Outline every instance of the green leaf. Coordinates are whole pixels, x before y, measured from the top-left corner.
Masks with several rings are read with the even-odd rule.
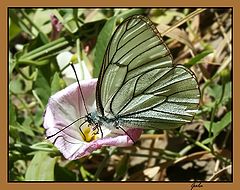
[[[32,128],[31,127],[32,119],[30,117],[26,117],[24,121],[21,124],[16,121],[15,122],[11,122],[9,126],[10,137],[11,135],[15,140],[19,138],[20,137],[19,134],[22,133],[31,137],[35,137],[35,135]],[[12,120],[11,118],[10,121]]]
[[[21,30],[27,34],[28,34],[32,37],[34,37],[34,36],[31,32],[30,28],[27,25],[25,21],[25,19],[19,18],[19,10],[21,9],[17,9],[11,8],[9,10],[9,15],[11,19],[11,25],[14,22]]]
[[[220,133],[220,132],[230,124],[232,120],[232,113],[230,110],[229,112],[225,114],[225,115],[220,121],[216,122],[215,121],[212,125],[212,129],[213,137],[211,138],[215,139]],[[212,122],[206,121],[204,123],[205,128],[209,131],[210,129],[210,123]]]
[[[15,125],[16,123],[16,111],[15,107],[12,103],[11,98],[9,98],[9,124],[11,125]]]
[[[84,181],[89,181],[89,177],[91,180],[94,179],[94,175],[93,175],[86,170],[82,164],[80,167],[80,173]]]
[[[18,78],[14,80],[11,80],[9,84],[10,91],[16,94],[24,93],[24,81],[22,79]]]
[[[9,41],[10,41],[16,37],[21,31],[21,29],[14,23],[16,22],[11,22],[11,18],[9,18],[10,25],[9,28]]]
[[[58,181],[77,181],[76,176],[77,175],[68,168],[66,167],[61,167],[58,165],[56,165],[55,170],[55,180]]]
[[[56,72],[53,77],[53,79],[51,85],[51,95],[56,93],[58,91],[62,89],[62,85],[61,80],[63,80],[59,77],[59,73]]]
[[[213,138],[211,137],[212,138],[208,138],[204,139],[201,143],[203,144],[207,144],[211,143]]]
[[[125,154],[123,158],[122,158],[120,162],[117,166],[115,176],[115,180],[119,180],[124,177],[127,172],[128,168],[129,158],[129,154]]]
[[[187,63],[184,65],[189,68],[194,65],[197,64],[199,64],[202,59],[208,55],[214,52],[211,50],[206,50],[200,53],[194,57]]]
[[[22,125],[18,123],[15,125],[10,125],[10,131],[15,131],[15,132],[17,131],[18,133],[21,132],[29,136],[34,137],[35,137],[35,135],[30,127],[31,126],[28,126]]]
[[[35,89],[35,91],[39,98],[43,104],[44,105],[46,105],[51,94],[51,89],[48,83],[48,82],[41,72],[40,70],[39,70],[37,78],[35,82],[34,81],[34,85],[33,89]]]
[[[35,13],[33,15],[33,22],[36,23],[36,24],[44,34],[47,34],[51,32],[52,28],[50,21],[49,23],[51,12],[51,10],[45,9],[37,9]],[[32,33],[36,35],[36,36],[38,35],[39,31],[37,31],[33,26],[32,28]]]
[[[74,19],[73,18],[66,23],[67,24],[69,29],[71,33],[73,33],[77,32],[78,28],[76,23]]]
[[[9,60],[9,77],[10,75],[9,79],[11,76],[12,72],[14,69],[16,65],[16,61],[12,58],[12,54],[10,50],[8,55],[9,59],[8,62]]]
[[[37,73],[36,71],[30,71],[31,69],[28,65],[27,67],[21,68],[17,68],[16,70],[18,73],[17,77],[14,77],[14,78],[10,80],[9,87],[10,87],[10,91],[16,94],[24,94],[28,92],[28,91],[32,89],[32,85],[33,81],[32,80],[36,77]]]
[[[173,19],[174,20],[176,18],[181,19],[179,18],[183,18],[186,16],[181,12],[177,11],[179,10],[166,9],[166,10],[155,8],[157,9],[151,9],[151,20],[155,23],[159,23],[167,25],[169,25]]]
[[[33,117],[34,117],[34,126],[36,127],[40,127],[42,125],[43,121],[43,111],[41,109],[37,109],[37,110]],[[39,129],[38,132],[40,132]]]
[[[226,82],[225,87],[224,96],[222,100],[222,104],[225,105],[232,97],[232,82],[231,81],[227,83]]]
[[[207,87],[207,91],[209,95],[215,99],[216,102],[220,97],[222,89],[222,86],[217,84],[213,84],[213,85]]]
[[[39,62],[51,57],[51,56],[55,55],[70,45],[74,40],[73,38],[68,36],[59,38],[55,40],[45,44],[42,44],[40,36],[38,36],[35,40],[30,43],[26,45],[24,45],[24,49],[22,50],[26,53],[18,53],[20,54],[16,57],[17,59],[17,61],[21,62],[22,60],[31,61],[38,59],[39,59]]]
[[[99,74],[103,59],[107,46],[108,43],[111,37],[116,25],[116,20],[118,19],[114,16],[106,22],[97,39],[95,55],[94,65],[93,76],[96,77],[99,75]]]
[[[220,100],[223,88],[223,86],[222,85],[214,84],[213,84],[209,86],[208,85],[207,90],[206,88],[208,94],[212,97],[213,97],[216,102],[220,102],[218,101]],[[224,94],[221,104],[223,105],[230,100],[232,96],[231,93],[232,92],[231,87],[232,89],[231,85],[232,85],[231,81],[225,84],[225,86]]]
[[[56,156],[55,158],[51,158],[48,154],[47,152],[42,152],[40,151],[36,153],[31,162],[26,172],[25,181],[53,181],[54,179],[54,169],[56,161]]]

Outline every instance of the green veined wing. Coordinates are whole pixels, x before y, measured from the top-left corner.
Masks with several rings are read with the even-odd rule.
[[[154,128],[155,129],[160,128],[164,129],[178,127],[187,122],[191,121],[198,108],[200,94],[197,81],[193,73],[188,69],[181,65],[172,66],[172,58],[170,52],[153,23],[144,16],[136,15],[127,19],[117,28],[108,45],[104,58],[97,87],[97,104],[98,112],[103,116],[107,118],[119,118],[126,127]]]

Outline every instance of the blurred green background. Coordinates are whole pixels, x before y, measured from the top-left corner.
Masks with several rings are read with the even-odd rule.
[[[232,10],[228,8],[215,9],[177,8],[112,9],[108,8],[98,9],[76,9],[64,8],[56,9],[30,8],[26,9],[18,8],[9,8],[9,137],[9,159],[8,163],[9,173],[9,181],[190,181],[194,180],[211,181],[232,181],[232,43]],[[135,14],[141,14],[150,18],[162,35],[174,58],[174,64],[183,64],[192,70],[196,75],[200,86],[201,94],[200,108],[192,123],[175,130],[167,131],[146,130],[134,147],[120,148],[108,147],[95,152],[91,155],[74,161],[65,160],[57,149],[45,139],[45,132],[42,126],[44,110],[50,96],[68,85],[63,73],[64,69],[60,68],[59,63],[56,58],[60,54],[67,51],[74,53],[85,63],[92,77],[98,77],[104,53],[108,42],[117,25],[121,23],[125,18]],[[83,70],[79,68],[78,73],[84,77]]]

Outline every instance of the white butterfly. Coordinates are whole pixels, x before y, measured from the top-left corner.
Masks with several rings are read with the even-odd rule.
[[[197,81],[195,75],[187,68],[181,65],[173,66],[171,54],[156,28],[150,20],[143,16],[137,15],[126,19],[116,30],[109,43],[105,54],[101,70],[97,85],[96,97],[97,111],[86,116],[95,124],[101,124],[125,128],[137,128],[166,129],[175,128],[192,121],[194,115],[197,111],[200,97],[200,93]]]

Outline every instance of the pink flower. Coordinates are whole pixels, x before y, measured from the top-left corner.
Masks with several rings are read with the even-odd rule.
[[[63,27],[62,23],[58,20],[56,16],[52,14],[53,15],[50,15],[52,27],[51,39],[54,40],[58,38]]]
[[[129,146],[133,144],[131,138],[135,141],[139,138],[143,130],[134,128],[127,130],[128,135],[121,130],[114,127],[110,129],[102,125],[101,128],[103,135],[95,133],[96,129],[89,127],[87,122],[81,126],[79,130],[79,126],[86,120],[87,111],[85,110],[82,98],[80,94],[79,87],[77,83],[75,83],[58,92],[54,95],[50,97],[45,113],[44,118],[44,127],[46,130],[46,134],[51,142],[60,150],[66,159],[72,160],[77,159],[90,154],[94,151],[103,147],[104,146],[115,146],[122,147]],[[80,83],[84,98],[87,109],[89,113],[95,111],[96,111],[95,99],[95,95],[97,80],[95,79],[88,79],[90,80],[81,81]],[[83,131],[81,133],[80,129]]]

